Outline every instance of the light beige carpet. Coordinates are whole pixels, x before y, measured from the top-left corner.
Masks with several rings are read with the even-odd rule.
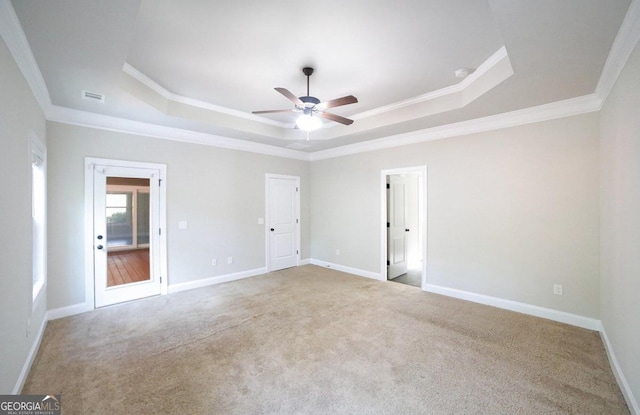
[[[598,333],[542,319],[428,293],[417,288],[389,282],[379,282],[313,266],[305,266],[253,278],[135,302],[50,322],[23,393],[62,394],[63,414],[75,414],[539,414],[628,414],[628,408],[614,379]]]

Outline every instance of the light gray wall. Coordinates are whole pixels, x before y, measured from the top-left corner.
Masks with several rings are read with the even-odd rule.
[[[595,318],[599,315],[599,282],[598,113],[593,113],[534,124],[313,162],[311,168],[311,257],[375,273],[380,273],[380,180],[381,170],[427,164],[427,245],[428,283],[541,306]],[[553,283],[564,284],[564,296],[556,296],[552,294]],[[341,256],[334,255],[336,248],[341,250]]]
[[[8,394],[12,392],[37,332],[43,321],[46,307],[46,300],[31,315],[32,269],[31,255],[32,251],[31,192],[31,162],[28,130],[32,129],[44,142],[45,138],[45,120],[26,82],[6,46],[4,40],[0,40],[0,175],[0,204],[3,210],[0,219],[0,301],[0,394]],[[31,335],[27,338],[27,322],[31,318]]]
[[[83,303],[85,294],[84,245],[84,157],[95,157],[167,164],[168,269],[170,285],[221,275],[265,267],[265,242],[264,225],[258,225],[258,218],[265,217],[265,173],[301,176],[301,258],[309,258],[309,166],[307,162],[199,145],[158,139],[50,122],[48,126],[49,146],[49,309]],[[180,230],[177,223],[182,220],[188,221],[188,229]],[[233,256],[233,263],[229,265],[226,261],[227,256]],[[213,258],[218,260],[218,266],[210,265]]]
[[[636,403],[640,402],[640,226],[640,45],[636,47],[601,112],[601,158],[602,162],[601,181],[602,196],[601,205],[601,319],[618,361],[635,397]]]

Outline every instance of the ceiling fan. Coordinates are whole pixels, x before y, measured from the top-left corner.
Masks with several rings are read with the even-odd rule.
[[[261,111],[253,111],[253,114],[263,114],[276,113],[297,112],[301,114],[296,123],[296,127],[306,131],[311,131],[319,128],[322,124],[320,117],[346,125],[351,125],[354,121],[350,119],[334,114],[326,112],[325,109],[346,105],[358,102],[357,98],[352,95],[350,95],[328,101],[322,102],[316,97],[310,96],[309,89],[309,77],[313,74],[314,69],[310,67],[306,67],[301,70],[307,78],[307,95],[298,98],[286,88],[278,87],[274,89],[294,103],[294,108],[290,109],[267,110]]]

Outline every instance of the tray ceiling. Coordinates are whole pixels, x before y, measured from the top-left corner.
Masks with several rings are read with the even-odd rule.
[[[312,152],[593,94],[630,0],[461,0],[335,1],[303,2],[286,0],[229,2],[194,0],[173,1],[21,0],[12,3],[54,106],[185,130],[280,147],[292,146]],[[306,80],[300,69],[307,65],[317,69],[311,79],[311,94],[323,100],[354,94],[360,102],[331,111],[357,120],[351,127],[327,123],[307,139],[306,133],[291,128],[295,120],[291,114],[253,116],[251,110],[288,108],[292,105],[272,88],[284,87],[299,95],[305,95]],[[105,95],[104,104],[82,98],[81,90]],[[477,69],[466,80],[454,77],[458,68]]]

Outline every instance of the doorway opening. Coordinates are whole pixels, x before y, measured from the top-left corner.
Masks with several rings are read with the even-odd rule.
[[[381,227],[381,256],[382,260],[381,269],[381,275],[382,279],[414,286],[425,289],[426,283],[426,166],[399,169],[383,170],[381,175],[382,185],[381,210],[382,214]]]
[[[85,158],[85,208],[86,268],[87,272],[86,289],[87,304],[95,308],[165,293],[167,289],[166,262],[166,216],[165,165],[157,164],[103,159]]]

